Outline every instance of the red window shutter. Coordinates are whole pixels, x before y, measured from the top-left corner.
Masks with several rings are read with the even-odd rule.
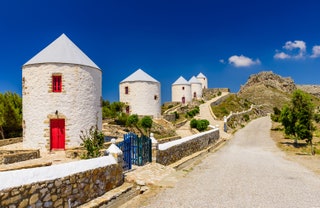
[[[58,75],[54,75],[53,77],[52,75],[52,91],[55,92],[62,92],[62,77],[60,75],[56,76]]]

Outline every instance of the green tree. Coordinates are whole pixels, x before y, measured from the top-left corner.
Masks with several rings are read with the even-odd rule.
[[[141,126],[144,130],[147,136],[148,135],[149,137],[150,130],[152,126],[153,122],[152,118],[149,116],[145,116],[141,119],[140,124]]]
[[[22,134],[22,100],[20,96],[18,94],[10,92],[7,92],[3,94],[0,94],[0,138],[4,138],[5,137],[7,138],[21,136]]]
[[[313,128],[312,121],[314,113],[314,107],[311,99],[309,95],[300,90],[295,90],[293,94],[290,104],[283,107],[282,111],[280,116],[281,122],[285,129],[285,133],[294,137],[296,143],[298,139],[302,139],[306,141],[310,145],[311,149],[311,153],[314,154],[312,139],[312,134]]]

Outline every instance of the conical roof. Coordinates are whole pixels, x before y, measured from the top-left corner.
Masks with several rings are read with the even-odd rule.
[[[201,84],[201,83],[194,75],[189,81],[189,83],[194,84]]]
[[[23,66],[34,64],[47,63],[64,63],[81,65],[88,66],[99,69],[99,67],[87,56],[64,34],[63,34],[37,54],[27,62]]]
[[[186,79],[181,76],[171,85],[190,85],[190,84]]]
[[[200,72],[197,76],[197,78],[206,78],[205,75],[204,75]]]
[[[139,81],[150,82],[155,82],[159,83],[158,81],[143,71],[142,69],[139,69],[133,73],[129,76],[120,82],[120,83],[127,82],[135,82]]]

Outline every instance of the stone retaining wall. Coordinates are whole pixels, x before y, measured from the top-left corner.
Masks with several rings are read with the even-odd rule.
[[[0,164],[10,164],[23,161],[39,158],[40,158],[40,151],[38,150],[0,150]]]
[[[215,143],[216,143],[220,136],[219,131],[219,129],[212,129],[212,130],[187,137],[177,140],[169,142],[163,144],[159,144],[156,158],[156,162],[161,164],[164,165],[169,165],[181,159],[194,153],[202,150]]]
[[[0,207],[76,207],[93,199],[122,184],[123,182],[123,171],[121,163],[117,163],[117,159],[112,156],[103,157],[89,160],[76,161],[72,163],[62,164],[48,167],[11,171],[4,172],[0,173],[0,177],[9,180],[9,182],[0,184]],[[47,175],[55,175],[60,173],[60,177],[44,180],[38,179],[45,176],[51,178]],[[12,180],[10,183],[10,177],[18,178],[22,180],[20,185],[17,184],[19,182]],[[33,176],[38,181],[32,182],[29,178]],[[61,177],[61,172],[65,172],[65,175]],[[16,184],[15,186],[10,186],[10,184]],[[92,168],[95,164],[96,167]]]
[[[18,137],[16,138],[4,139],[0,140],[0,147],[3,146],[4,146],[16,143],[23,142],[23,138],[22,137]]]

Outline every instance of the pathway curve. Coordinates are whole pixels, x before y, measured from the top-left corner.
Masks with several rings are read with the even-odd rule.
[[[200,110],[200,111],[199,115],[194,118],[198,118],[205,119],[209,121],[210,125],[217,126],[218,124],[220,131],[220,137],[225,138],[229,138],[230,136],[230,134],[225,133],[223,129],[224,122],[221,120],[216,120],[214,117],[214,115],[211,109],[211,104],[220,98],[228,95],[230,93],[228,92],[223,92],[220,97],[216,97],[204,103],[199,106]]]
[[[270,133],[271,122],[269,117],[264,117],[250,122],[246,127],[240,130],[235,134],[233,139],[229,140],[227,144],[217,152],[209,155],[189,173],[175,184],[173,188],[166,189],[148,201],[146,207],[244,207],[306,207],[320,207],[320,177],[304,167],[291,161],[286,160],[271,138]]]

